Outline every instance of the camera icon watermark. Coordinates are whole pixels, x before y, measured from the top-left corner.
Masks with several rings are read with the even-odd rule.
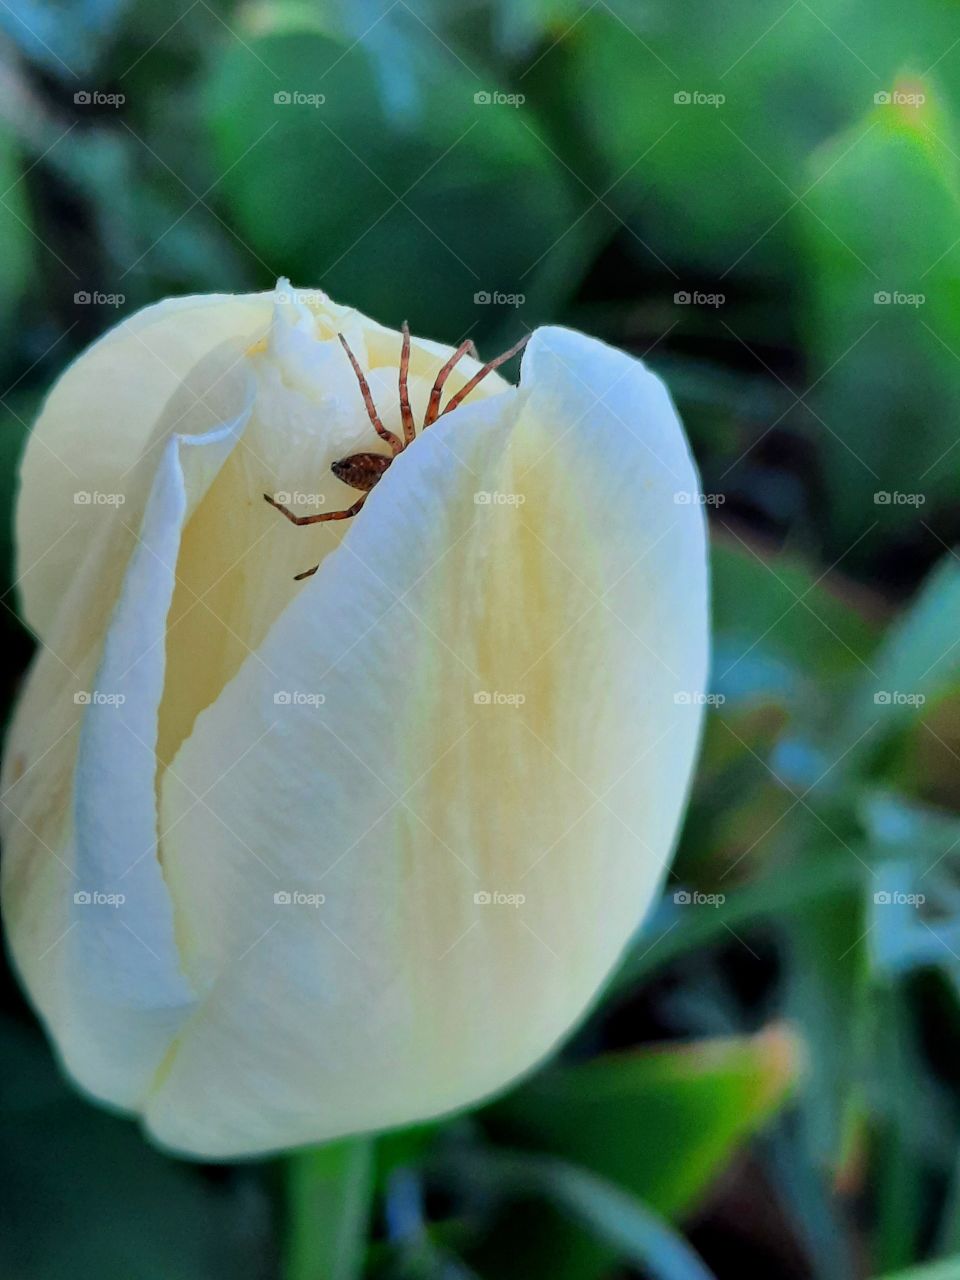
[[[722,906],[726,901],[726,895],[719,893],[706,894],[696,890],[679,889],[674,892],[673,900],[676,905],[683,906],[708,906],[716,908]]]
[[[303,506],[308,507],[319,507],[325,505],[326,499],[324,494],[313,492],[291,491],[278,491],[273,494],[273,500],[276,504],[287,507]]]
[[[126,894],[116,892],[108,893],[97,890],[78,890],[73,895],[73,901],[76,906],[109,906],[113,908],[118,908],[126,902]]]
[[[519,707],[524,705],[526,701],[526,695],[519,692],[507,692],[482,690],[474,692],[473,701],[475,705],[490,706],[502,706]]]
[[[280,906],[306,906],[317,909],[326,902],[326,897],[323,893],[315,892],[306,892],[299,890],[286,891],[282,890],[274,892],[273,897],[274,904]]]
[[[511,306],[516,309],[525,304],[526,298],[525,294],[493,290],[479,290],[474,293],[473,298],[475,305]]]
[[[907,506],[919,507],[926,503],[926,495],[918,492],[884,491],[876,491],[873,496],[874,505]]]
[[[126,295],[119,293],[96,291],[78,290],[74,295],[73,300],[75,305],[83,305],[110,306],[116,308],[123,306],[126,301]]]
[[[524,505],[526,501],[526,495],[521,493],[496,491],[476,491],[474,495],[474,504],[479,506],[516,507]]]
[[[727,299],[725,294],[717,292],[709,292],[697,290],[679,290],[673,294],[674,305],[710,307],[716,310],[725,305]]]
[[[697,491],[682,490],[673,492],[673,501],[675,505],[697,505],[719,507],[726,503],[726,495],[718,492],[708,493],[701,493]]]
[[[916,907],[924,905],[927,900],[926,895],[922,893],[907,893],[900,891],[878,891],[873,894],[873,901],[875,905],[903,905]]]
[[[273,101],[275,105],[283,105],[306,106],[317,108],[325,104],[327,98],[323,93],[309,92],[303,92],[299,90],[281,90],[273,93]]]
[[[314,692],[279,690],[273,694],[273,703],[278,706],[302,706],[319,707],[325,705],[326,699],[324,693]]]
[[[673,94],[673,104],[680,105],[707,106],[718,108],[726,102],[726,96],[722,93],[707,93],[697,90],[692,91],[678,91]]]
[[[74,505],[89,506],[108,506],[119,507],[125,504],[126,498],[123,493],[105,493],[97,491],[76,491],[73,496]]]
[[[127,697],[121,693],[114,693],[95,690],[91,691],[81,690],[75,692],[73,696],[74,705],[85,706],[109,706],[118,707],[124,705]]]
[[[304,305],[308,307],[324,306],[328,300],[327,296],[322,290],[312,289],[277,288],[274,293],[274,301],[281,304],[287,303]]]
[[[926,101],[926,95],[922,92],[908,92],[897,89],[887,91],[879,91],[873,94],[873,100],[876,105],[893,105],[919,107]]]
[[[917,292],[909,292],[898,290],[877,290],[873,296],[874,305],[893,306],[904,306],[916,309],[924,305],[927,299],[925,294]]]
[[[126,101],[126,95],[122,93],[109,93],[96,89],[91,90],[79,90],[74,93],[73,98],[74,105],[85,106],[107,106],[115,108],[122,106]]]
[[[907,692],[896,690],[877,690],[873,696],[874,704],[880,706],[898,706],[921,707],[927,702],[926,695],[918,692]]]
[[[478,891],[473,894],[473,903],[478,906],[497,905],[512,906],[516,908],[522,906],[526,901],[526,896],[521,893],[507,893],[499,891]]]
[[[504,105],[518,108],[526,102],[526,96],[521,93],[505,93],[497,90],[478,91],[473,94],[473,100],[476,105]]]

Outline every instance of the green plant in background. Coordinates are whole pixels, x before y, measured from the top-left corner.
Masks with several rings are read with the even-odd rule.
[[[960,620],[960,457],[956,426],[960,15],[946,0],[863,7],[847,0],[679,4],[575,3],[288,5],[89,3],[64,8],[34,3],[0,11],[4,39],[0,137],[4,505],[9,507],[17,451],[45,386],[118,312],[75,294],[123,295],[121,314],[174,291],[268,288],[284,273],[451,343],[471,335],[485,354],[545,320],[568,322],[647,358],[669,381],[695,443],[714,533],[715,704],[673,879],[587,1026],[558,1061],[500,1101],[451,1123],[297,1156],[286,1171],[261,1164],[198,1170],[152,1152],[130,1128],[68,1095],[10,985],[2,1024],[9,1226],[0,1251],[7,1272],[33,1277],[406,1276],[611,1276],[628,1264],[654,1277],[766,1275],[934,1280],[960,1277],[958,1086]],[[6,594],[10,694],[30,648]],[[120,107],[73,102],[93,89],[127,99]],[[273,102],[292,90],[326,98],[322,105]]]

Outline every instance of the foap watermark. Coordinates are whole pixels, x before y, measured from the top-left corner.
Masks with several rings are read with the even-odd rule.
[[[717,309],[726,304],[726,295],[722,293],[707,292],[696,290],[691,291],[685,290],[679,290],[672,296],[675,305],[707,307]]]
[[[925,893],[907,893],[900,891],[881,891],[874,892],[873,899],[875,905],[911,906],[916,907],[924,905],[927,901]]]
[[[273,101],[275,105],[309,106],[316,109],[325,104],[327,98],[323,93],[311,92],[306,92],[299,90],[280,90],[273,93]]]
[[[722,307],[727,300],[727,293],[705,293],[699,289],[678,289],[673,296],[673,301],[679,307],[713,307],[715,311],[717,307]]]
[[[125,504],[126,498],[124,494],[115,492],[107,493],[96,491],[76,491],[73,496],[74,505],[95,506],[111,506],[118,507]]]
[[[673,893],[673,900],[676,905],[683,906],[708,906],[716,908],[723,905],[727,897],[721,893],[705,893],[695,890],[679,889]]]
[[[274,294],[274,300],[278,303],[285,303],[300,304],[308,306],[317,306],[326,304],[329,300],[327,296],[322,290],[285,288],[276,290]]]
[[[676,705],[689,705],[718,707],[723,705],[726,701],[726,696],[719,693],[707,693],[699,691],[679,690],[674,693],[673,700]]]
[[[485,290],[479,290],[473,294],[474,305],[510,306],[516,308],[524,305],[526,298],[523,293],[513,293],[496,290],[491,291]]]
[[[907,292],[899,290],[879,290],[874,293],[873,300],[875,305],[912,307],[916,309],[924,305],[926,301],[926,295],[922,293]]]
[[[499,90],[476,91],[473,96],[473,100],[476,105],[499,105],[517,108],[523,105],[526,101],[526,96],[521,93],[506,93]]]
[[[121,693],[96,690],[89,691],[81,690],[75,692],[73,696],[74,704],[84,706],[111,706],[118,707],[125,704],[126,696]]]
[[[119,92],[107,92],[97,89],[90,90],[79,90],[74,93],[73,100],[75,105],[84,106],[106,106],[117,108],[125,104],[126,100],[126,94]]]
[[[125,894],[118,892],[106,892],[98,890],[79,890],[73,893],[73,903],[78,906],[109,906],[115,908],[122,906],[126,900]]]
[[[296,890],[283,890],[274,892],[273,897],[274,904],[280,906],[306,906],[317,909],[325,903],[326,899],[324,893]]]
[[[279,491],[273,494],[273,501],[277,504],[288,507],[304,506],[309,507],[317,507],[325,505],[326,499],[323,494],[312,492],[290,491]]]
[[[126,295],[119,293],[107,292],[96,290],[91,291],[82,290],[75,292],[73,300],[75,305],[105,306],[117,308],[123,306],[126,301]]]
[[[324,694],[316,692],[280,690],[274,693],[273,698],[274,704],[280,706],[304,706],[319,707],[325,704],[326,699]]]
[[[523,905],[526,901],[526,896],[522,893],[506,893],[498,890],[490,891],[483,890],[473,893],[473,901],[475,905],[482,906],[492,905],[499,906],[511,906],[515,908]]]
[[[676,91],[673,96],[674,104],[679,105],[706,106],[718,108],[726,102],[726,96],[722,93],[709,93],[698,90],[686,91]]]
[[[710,493],[702,493],[698,491],[681,490],[674,492],[673,497],[674,505],[699,505],[719,507],[725,504],[726,498],[725,494],[716,492]]]
[[[926,703],[926,695],[918,692],[908,692],[896,690],[879,690],[874,693],[873,701],[876,706],[901,706],[920,707]]]
[[[519,707],[525,704],[526,696],[519,692],[506,692],[481,690],[473,693],[473,702],[477,705],[486,705]]]
[[[526,501],[526,495],[521,493],[497,491],[477,491],[474,495],[474,504],[480,506],[522,506]]]
[[[874,505],[905,506],[913,506],[918,507],[924,505],[926,501],[926,495],[918,492],[884,491],[876,491],[873,496]]]
[[[911,92],[898,89],[887,91],[878,91],[873,96],[873,100],[876,105],[910,106],[917,107],[923,104],[926,100],[926,95],[919,91]]]

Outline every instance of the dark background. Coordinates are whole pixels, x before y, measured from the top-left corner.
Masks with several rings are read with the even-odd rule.
[[[132,1124],[91,1108],[66,1087],[10,976],[3,981],[1,1102],[4,1118],[1,1274],[19,1280],[192,1280],[380,1276],[576,1280],[636,1274],[691,1280],[704,1274],[671,1232],[685,1234],[716,1277],[958,1279],[960,1244],[958,971],[960,967],[960,563],[960,9],[954,1],[716,0],[281,3],[11,0],[0,4],[0,456],[5,701],[13,698],[34,643],[17,618],[10,535],[17,458],[44,391],[76,352],[136,308],[174,293],[270,289],[279,276],[450,344],[470,335],[488,356],[546,320],[573,325],[649,360],[674,391],[701,469],[713,536],[715,664],[705,748],[674,875],[599,1009],[556,1062],[499,1104],[446,1125],[280,1161],[216,1167],[179,1164],[152,1151]]]

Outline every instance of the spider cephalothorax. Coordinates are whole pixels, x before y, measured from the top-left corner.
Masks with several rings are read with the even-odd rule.
[[[395,458],[416,438],[416,426],[409,399],[408,378],[410,355],[410,334],[408,324],[404,322],[399,374],[399,398],[403,439],[384,426],[377,411],[367,380],[342,332],[338,337],[349,359],[357,379],[367,414],[374,429],[390,448],[390,455],[368,452],[358,452],[333,462],[330,469],[338,479],[361,492],[361,497],[350,506],[342,510],[299,516],[267,494],[263,498],[294,524],[300,526],[350,518],[359,512],[371,491]],[[515,345],[495,359],[484,364],[449,401],[441,411],[440,404],[443,388],[452,370],[466,353],[477,354],[473,342],[468,339],[456,349],[439,371],[431,391],[421,430],[426,429],[441,416],[456,408],[486,376],[520,351],[531,336],[527,335]],[[315,566],[295,576],[296,581],[313,575],[319,566]]]

